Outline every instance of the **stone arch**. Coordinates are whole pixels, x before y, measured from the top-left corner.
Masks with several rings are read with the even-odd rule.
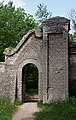
[[[31,59],[27,59],[23,61],[22,61],[18,68],[17,81],[17,88],[18,92],[17,90],[18,97],[22,102],[22,70],[24,66],[30,63],[35,65],[37,67],[38,71],[38,97],[39,95],[38,100],[42,100],[42,90],[41,86],[42,88],[41,84],[42,80],[41,82],[41,77],[42,69],[40,64],[37,60]]]
[[[34,101],[38,101],[38,87],[39,89],[38,84],[38,79],[39,73],[38,69],[36,65],[31,63],[29,63],[25,65],[22,70],[22,102],[29,102]],[[29,68],[30,66],[30,70]]]

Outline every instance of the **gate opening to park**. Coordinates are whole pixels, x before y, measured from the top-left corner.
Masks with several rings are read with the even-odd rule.
[[[28,64],[27,64],[23,67],[22,74],[22,98],[23,102],[25,102],[30,101],[28,102],[33,101],[37,101],[38,99],[38,69],[34,64],[30,63]]]

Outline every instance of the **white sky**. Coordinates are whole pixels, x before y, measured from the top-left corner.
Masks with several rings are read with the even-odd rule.
[[[19,7],[23,7],[24,8],[25,7],[25,3],[24,0],[10,0],[11,1],[12,1],[16,8]],[[6,5],[9,1],[9,0],[4,0],[4,2]],[[0,0],[1,3],[3,0]]]

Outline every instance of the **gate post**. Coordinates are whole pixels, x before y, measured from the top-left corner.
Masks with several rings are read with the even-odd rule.
[[[67,19],[63,17],[55,17],[51,18],[43,22],[43,39],[44,45],[43,43],[45,50],[44,48],[45,63],[46,69],[44,70],[45,72],[45,74],[46,78],[45,76],[44,86],[43,84],[44,88],[43,99],[44,102],[49,101],[62,100],[66,99],[67,96],[68,98],[68,32],[70,28],[69,25],[70,27],[70,20]]]

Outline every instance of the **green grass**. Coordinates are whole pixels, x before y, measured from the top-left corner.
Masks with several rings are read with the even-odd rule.
[[[13,103],[9,100],[2,98],[0,98],[0,120],[11,120],[12,116],[16,110],[17,106],[19,103],[18,101],[17,101]]]
[[[38,107],[39,107],[43,110],[39,111],[41,112],[35,113],[35,120],[76,120],[76,99],[74,98],[70,98],[70,100],[60,102],[60,101],[47,104],[44,104],[41,102],[38,103]]]
[[[38,93],[37,89],[30,89],[26,91],[25,95],[29,96],[33,96],[37,94],[38,94]]]

